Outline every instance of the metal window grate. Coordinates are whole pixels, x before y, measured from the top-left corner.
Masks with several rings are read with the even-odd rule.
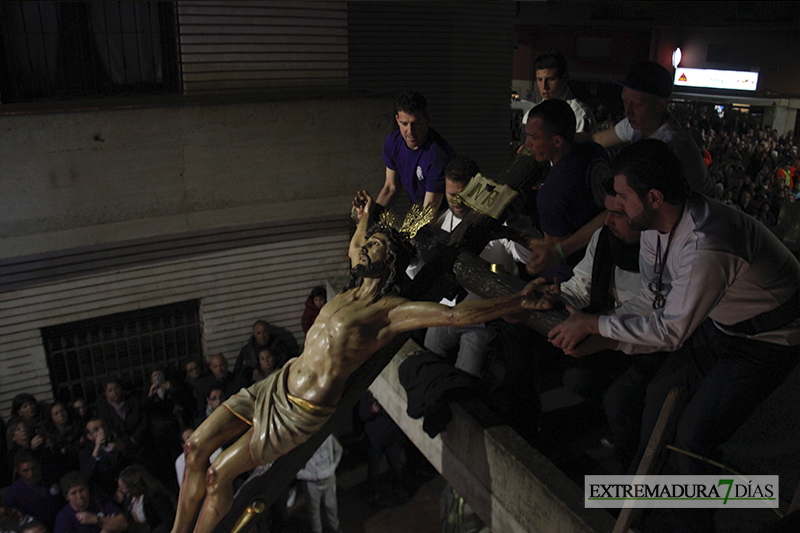
[[[176,21],[173,2],[77,2],[27,1],[29,2],[0,2],[0,97],[3,103],[68,98],[96,97],[133,94],[179,93]]]
[[[43,328],[42,334],[54,397],[64,402],[81,397],[92,404],[100,393],[103,380],[110,377],[119,378],[124,387],[140,391],[149,381],[149,372],[154,366],[177,367],[189,355],[199,355],[201,351],[201,330],[199,318],[199,300],[189,301]]]

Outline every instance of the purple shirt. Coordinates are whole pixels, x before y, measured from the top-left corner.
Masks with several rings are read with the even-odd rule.
[[[382,157],[386,167],[397,172],[402,184],[413,204],[424,198],[426,192],[439,193],[443,194],[445,190],[444,170],[450,160],[455,157],[455,152],[448,142],[441,137],[435,130],[429,128],[426,140],[416,151],[408,148],[399,130],[393,132],[386,138]]]
[[[47,527],[52,527],[53,521],[63,504],[63,500],[56,495],[51,494],[49,487],[42,483],[30,486],[20,477],[11,485],[3,499],[3,506],[16,508],[24,513],[32,516]]]
[[[80,523],[76,517],[76,512],[69,503],[58,514],[55,521],[54,533],[100,533],[101,529],[98,525],[85,525]],[[120,509],[106,497],[101,497],[90,493],[90,502],[86,511],[101,516],[114,516],[121,513]]]

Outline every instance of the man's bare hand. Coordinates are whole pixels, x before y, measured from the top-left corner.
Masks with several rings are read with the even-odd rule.
[[[591,334],[599,334],[598,325],[598,317],[595,315],[586,314],[568,305],[566,307],[570,314],[566,320],[555,327],[548,334],[548,338],[549,342],[566,353],[574,352],[578,345]]]
[[[533,281],[535,281],[541,284],[543,288],[543,297],[547,298],[553,303],[557,302],[561,294],[560,286],[560,282],[558,282],[557,278],[553,277],[553,283],[548,285],[546,278],[540,277]]]
[[[554,242],[539,238],[533,238],[529,240],[528,247],[531,252],[529,261],[526,266],[526,270],[532,275],[535,275],[553,268],[560,263],[561,257],[557,250]]]
[[[366,214],[368,216],[373,203],[373,199],[367,190],[362,190],[357,192],[353,202],[353,208],[358,221]]]
[[[520,293],[524,297],[521,304],[524,309],[530,310],[543,311],[553,309],[554,300],[545,294],[549,286],[544,278],[537,278],[527,284]]]
[[[83,525],[96,525],[100,522],[99,518],[96,514],[89,512],[82,511],[75,514],[77,521]]]

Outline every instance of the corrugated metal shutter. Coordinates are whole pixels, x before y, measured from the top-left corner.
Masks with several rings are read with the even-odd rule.
[[[347,11],[346,2],[306,2],[272,1],[229,2],[213,1],[178,1],[177,8],[180,36],[180,52],[184,93],[189,94],[209,92],[258,91],[294,88],[300,90],[312,87],[335,88],[346,88],[348,71]]]
[[[348,6],[348,23],[350,88],[358,92],[393,95],[405,90],[421,91],[427,98],[434,128],[452,144],[458,153],[475,159],[486,176],[497,175],[510,161],[509,147],[511,134],[510,92],[512,72],[515,2],[470,2],[350,2]]]
[[[346,251],[349,240],[346,219],[341,219],[335,232],[324,224],[316,232],[310,229],[269,243],[269,230],[265,230],[265,242],[261,244],[150,262],[36,285],[0,293],[0,352],[3,356],[0,366],[0,401],[6,410],[12,397],[22,391],[32,393],[41,401],[52,397],[41,334],[42,327],[192,299],[200,299],[204,354],[223,353],[233,363],[241,347],[249,338],[253,322],[260,317],[286,331],[289,339],[301,347],[303,338],[300,322],[305,300],[313,286],[347,273]],[[118,247],[114,252],[124,257],[126,248]]]

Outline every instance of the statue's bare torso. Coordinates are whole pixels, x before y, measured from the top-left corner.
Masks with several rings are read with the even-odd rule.
[[[369,357],[390,342],[393,337],[389,312],[408,301],[396,296],[386,296],[371,304],[373,294],[363,294],[359,287],[340,293],[323,307],[314,324],[308,332],[303,353],[293,363],[289,371],[287,386],[289,393],[319,405],[334,406],[338,403],[347,379]]]

